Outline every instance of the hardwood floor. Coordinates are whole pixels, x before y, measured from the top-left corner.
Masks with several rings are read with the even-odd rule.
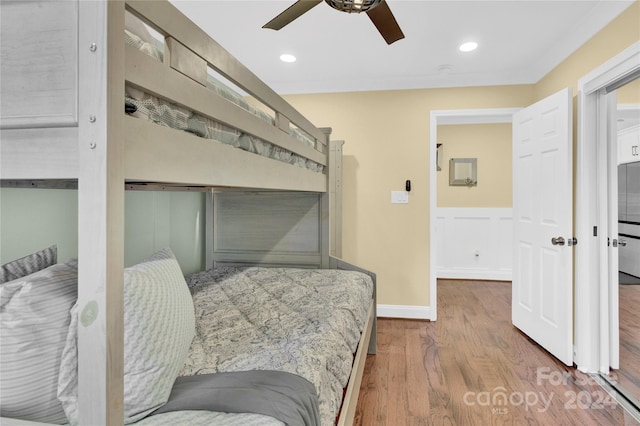
[[[640,401],[640,285],[619,285],[619,309],[620,331],[620,369],[612,372],[612,375],[622,389],[638,401]]]
[[[378,355],[370,355],[366,363],[355,420],[355,425],[588,425],[639,425],[596,384],[589,377],[564,366],[511,325],[511,284],[503,282],[438,280],[438,318],[437,322],[390,319],[378,319]]]

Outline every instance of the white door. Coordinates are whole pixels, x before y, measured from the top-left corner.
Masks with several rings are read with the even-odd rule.
[[[573,361],[572,348],[573,314],[572,294],[573,258],[572,121],[572,100],[571,89],[567,88],[515,114],[513,124],[513,209],[514,225],[512,307],[512,323],[565,364],[571,365]]]

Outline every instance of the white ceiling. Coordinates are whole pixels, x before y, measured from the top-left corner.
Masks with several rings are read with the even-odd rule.
[[[171,0],[177,7],[276,91],[282,94],[519,84],[534,84],[630,5],[634,0],[534,0],[470,0],[387,0],[406,38],[388,46],[365,14],[351,15],[334,10],[323,2],[278,32],[260,27],[292,4],[295,0]],[[479,43],[478,49],[470,53],[458,52],[458,45],[470,39]],[[299,59],[293,64],[282,63],[278,57],[283,53],[292,53]],[[449,67],[448,71],[441,71],[442,66]]]

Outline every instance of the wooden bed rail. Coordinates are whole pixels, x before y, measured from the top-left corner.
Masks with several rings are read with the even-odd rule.
[[[373,295],[373,330],[370,342],[369,341],[368,352],[370,354],[375,354],[376,352],[377,341],[376,336],[377,300],[377,279],[375,273],[352,264],[330,255],[329,260],[329,268],[336,269],[354,271],[360,272],[370,276],[374,284]]]
[[[268,123],[227,100],[213,91],[205,89],[201,84],[161,63],[132,47],[126,46],[125,78],[129,83],[143,91],[184,106],[190,110],[209,117],[235,128],[254,135],[260,135],[260,138],[304,157],[322,165],[327,165],[326,154],[300,142],[275,126]]]
[[[126,9],[132,13],[164,36],[172,39],[171,43],[178,42],[182,47],[186,47],[224,77],[235,84],[275,112],[278,123],[290,122],[314,138],[322,146],[327,146],[327,140],[322,132],[280,96],[216,42],[167,1],[127,0]]]
[[[354,362],[337,424],[340,426],[352,425],[354,418],[367,354],[376,354],[377,338],[377,293],[376,289],[377,285],[376,274],[372,272],[347,262],[334,256],[329,256],[329,268],[336,269],[361,272],[369,276],[373,282],[373,294],[365,326],[354,358]]]

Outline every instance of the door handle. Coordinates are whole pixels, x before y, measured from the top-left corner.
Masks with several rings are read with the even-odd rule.
[[[563,246],[565,243],[565,239],[562,237],[555,237],[551,239],[552,245],[558,245]]]
[[[618,242],[618,246],[623,247],[625,247],[627,244],[626,240],[622,239],[619,239]]]

